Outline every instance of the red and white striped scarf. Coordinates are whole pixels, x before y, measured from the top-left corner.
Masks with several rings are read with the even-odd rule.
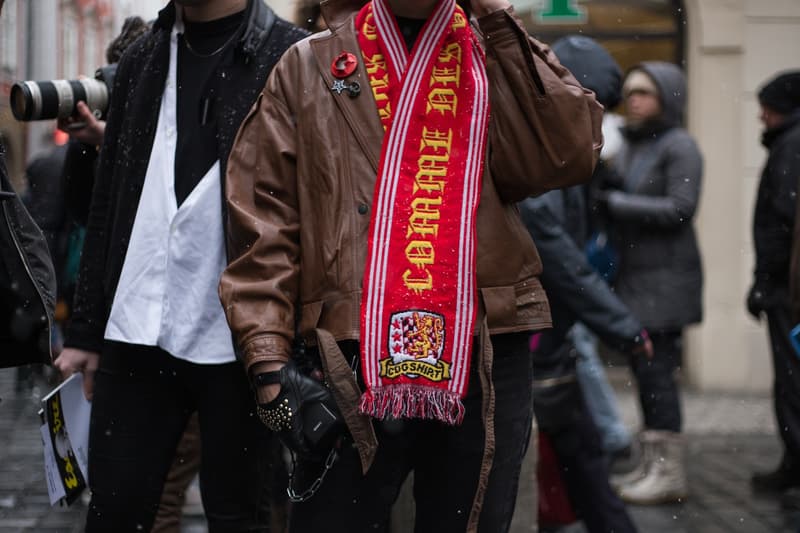
[[[486,146],[489,100],[484,56],[463,10],[452,0],[441,0],[423,27],[410,55],[386,0],[372,0],[357,15],[358,42],[385,133],[373,200],[361,314],[361,360],[367,389],[361,399],[360,410],[376,418],[396,417],[437,419],[450,424],[460,424],[464,413],[462,401],[468,386],[473,331],[477,308],[476,255],[476,214],[479,201]]]

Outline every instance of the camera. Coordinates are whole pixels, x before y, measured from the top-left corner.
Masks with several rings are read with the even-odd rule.
[[[98,119],[105,118],[117,65],[114,63],[101,68],[96,71],[94,79],[86,78],[75,80],[21,81],[13,84],[10,95],[10,104],[14,117],[20,121],[34,121],[69,117],[74,113],[78,102],[83,101]]]

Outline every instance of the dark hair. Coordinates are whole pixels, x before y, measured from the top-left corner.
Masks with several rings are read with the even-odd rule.
[[[149,25],[141,18],[137,16],[133,16],[125,19],[124,23],[119,35],[109,44],[106,50],[106,59],[109,64],[117,63],[129,45],[133,43],[137,38],[149,30]]]

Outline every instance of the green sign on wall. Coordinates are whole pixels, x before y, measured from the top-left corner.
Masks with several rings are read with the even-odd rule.
[[[578,5],[576,0],[544,0],[542,9],[539,11],[538,18],[542,23],[581,23],[586,21],[586,10]]]

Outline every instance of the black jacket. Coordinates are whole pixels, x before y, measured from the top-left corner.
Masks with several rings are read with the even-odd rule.
[[[56,289],[56,280],[45,238],[13,190],[6,170],[4,148],[0,142],[0,368],[32,363],[49,363],[51,358],[50,333],[55,305]]]
[[[800,180],[800,110],[788,117],[779,127],[765,133],[763,142],[769,150],[769,156],[762,172],[759,184],[753,220],[753,236],[756,255],[755,262],[755,281],[776,296],[781,292],[785,296],[788,288],[790,258],[799,180]]]
[[[71,323],[68,327],[65,346],[100,352],[106,324],[126,253],[148,164],[169,63],[170,35],[175,19],[175,8],[171,2],[160,13],[151,30],[131,45],[120,60],[114,82],[113,93],[93,194]],[[245,17],[245,28],[232,53],[217,67],[218,89],[212,107],[216,112],[218,128],[218,154],[223,185],[228,156],[240,124],[252,106],[276,62],[291,45],[307,35],[304,31],[279,18],[260,0],[249,0]]]
[[[552,191],[536,198],[529,198],[519,204],[522,220],[533,238],[542,261],[543,271],[540,279],[550,302],[553,328],[542,333],[538,351],[545,355],[555,352],[567,342],[567,334],[576,321],[581,321],[610,346],[625,351],[629,351],[644,341],[641,337],[642,325],[616,296],[605,282],[590,266],[582,249],[582,244],[585,240],[586,219],[583,194],[580,187],[572,187],[568,189]]]

